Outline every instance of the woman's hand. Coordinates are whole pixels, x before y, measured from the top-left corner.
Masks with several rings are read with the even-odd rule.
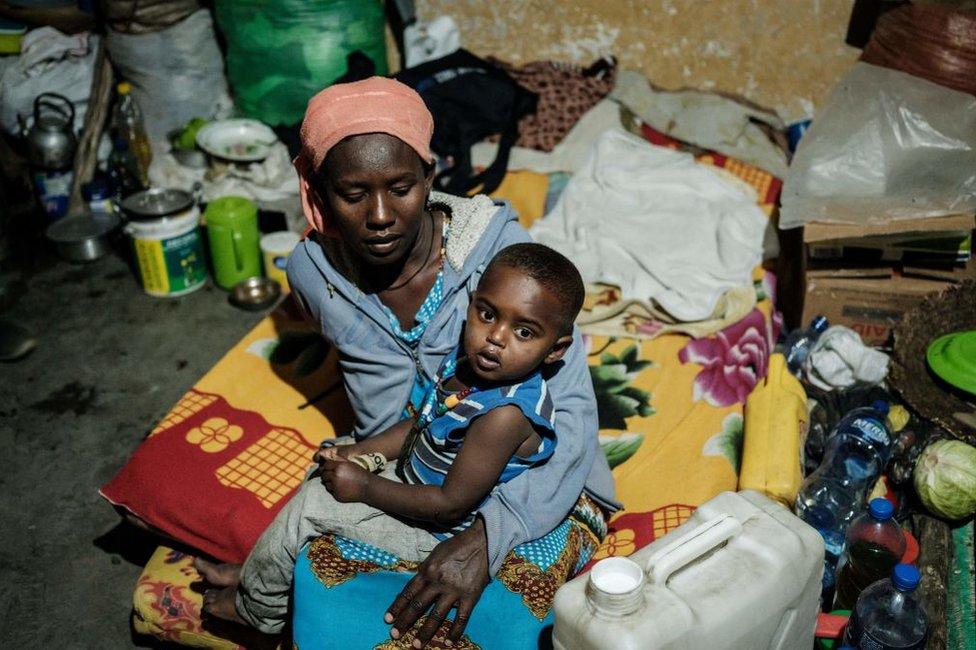
[[[321,480],[325,487],[334,497],[338,502],[361,502],[365,500],[368,487],[373,475],[356,463],[348,462],[343,459],[339,461],[323,459],[321,463]]]
[[[447,636],[448,644],[453,645],[459,641],[471,614],[483,591],[489,582],[487,544],[483,520],[479,516],[469,528],[438,544],[427,559],[421,563],[416,574],[399,594],[385,616],[386,623],[392,623],[391,636],[396,639],[413,626],[418,619],[430,609],[427,619],[418,632],[413,645],[421,649],[431,640],[453,608],[457,610]]]

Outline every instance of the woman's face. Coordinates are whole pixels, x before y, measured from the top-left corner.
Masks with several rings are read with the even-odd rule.
[[[344,139],[330,150],[323,163],[323,173],[317,175],[316,191],[346,244],[367,263],[378,266],[395,264],[404,261],[417,242],[427,197],[433,180],[433,170],[426,174],[420,158],[411,147],[396,137],[380,133],[353,136]]]

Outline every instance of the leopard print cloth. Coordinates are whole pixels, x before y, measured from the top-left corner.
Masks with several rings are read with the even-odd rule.
[[[611,92],[615,80],[616,62],[611,56],[597,61],[587,68],[572,64],[550,61],[531,62],[520,67],[495,59],[489,60],[505,70],[518,84],[539,96],[536,113],[525,116],[519,123],[519,138],[515,145],[549,152],[558,144],[583,114]]]

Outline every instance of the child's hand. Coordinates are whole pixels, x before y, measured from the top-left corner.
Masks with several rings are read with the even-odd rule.
[[[322,461],[321,478],[323,484],[338,502],[362,502],[365,498],[366,493],[372,474],[357,464],[343,460],[337,461],[327,459]]]
[[[334,461],[338,462],[347,460],[347,453],[345,450],[341,451],[343,447],[351,447],[355,445],[340,445],[342,446],[337,446],[322,448],[317,451],[313,457],[314,461],[320,464],[326,460]]]

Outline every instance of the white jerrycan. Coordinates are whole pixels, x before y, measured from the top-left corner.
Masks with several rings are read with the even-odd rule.
[[[561,586],[554,600],[555,621],[553,639],[556,650],[629,650],[633,649],[704,650],[734,649],[808,650],[813,646],[825,546],[819,533],[781,505],[756,491],[724,492],[700,506],[686,523],[627,558],[612,557],[600,561],[588,572]]]

